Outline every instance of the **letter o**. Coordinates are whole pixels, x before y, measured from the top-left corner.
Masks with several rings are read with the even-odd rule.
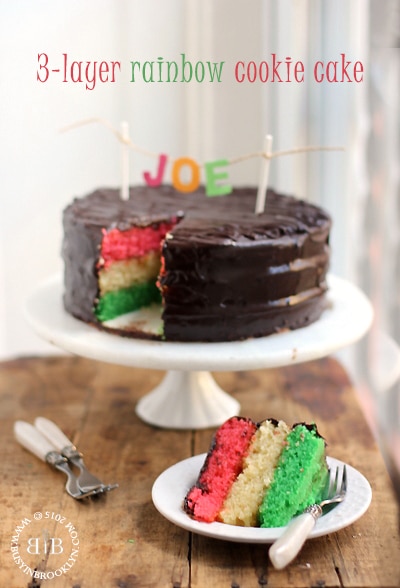
[[[254,61],[250,61],[248,64],[247,69],[247,77],[248,81],[252,83],[256,80],[257,76],[257,70],[256,65]],[[251,69],[249,68],[252,68],[252,72],[253,74],[251,77]]]
[[[264,83],[268,81],[269,75],[269,67],[267,62],[266,61],[262,61],[259,65],[259,75],[260,81]],[[263,75],[264,69],[265,71],[265,75]]]
[[[203,62],[200,61],[196,63],[195,70],[195,78],[197,82],[203,82],[204,80],[205,74],[205,70]],[[199,71],[201,72],[199,75]]]
[[[182,192],[192,192],[198,188],[200,183],[200,170],[199,165],[192,159],[187,157],[183,157],[174,161],[172,169],[172,183],[175,189]],[[180,174],[182,167],[186,167],[184,166],[190,167],[192,176],[191,180],[187,183],[182,182],[180,178]]]

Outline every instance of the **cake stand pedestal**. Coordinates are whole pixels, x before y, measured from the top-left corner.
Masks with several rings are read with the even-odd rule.
[[[219,425],[232,416],[239,414],[240,404],[235,399],[220,388],[210,373],[206,371],[184,371],[172,370],[167,372],[161,383],[137,403],[136,412],[141,419],[151,424],[165,428],[175,428],[194,429],[205,428]]]
[[[349,282],[331,275],[328,279],[329,287],[328,298],[329,306],[318,321],[302,329],[285,332],[267,337],[227,343],[185,343],[126,338],[98,330],[74,318],[65,312],[62,303],[63,282],[60,276],[53,277],[37,288],[27,300],[25,314],[33,329],[42,337],[54,345],[72,353],[93,359],[126,366],[165,370],[167,374],[161,383],[138,402],[136,410],[139,417],[147,423],[164,428],[185,429],[197,429],[217,426],[240,411],[240,404],[217,385],[209,371],[236,371],[278,367],[317,359],[328,355],[359,340],[371,326],[373,315],[371,304],[362,292]]]

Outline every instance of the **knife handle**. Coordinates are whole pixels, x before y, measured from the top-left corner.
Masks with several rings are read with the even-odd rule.
[[[46,418],[42,417],[37,417],[35,420],[35,426],[54,446],[56,450],[60,452],[67,447],[73,446],[73,444],[66,436],[58,426],[52,421]]]
[[[34,426],[27,422],[18,420],[14,424],[14,434],[18,442],[24,447],[40,459],[46,462],[46,457],[50,452],[54,452],[55,448]]]

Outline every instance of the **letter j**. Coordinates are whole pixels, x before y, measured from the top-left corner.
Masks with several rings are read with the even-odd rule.
[[[152,187],[156,187],[161,185],[164,175],[166,165],[168,158],[168,156],[164,154],[159,154],[159,161],[158,166],[157,173],[156,177],[152,178],[149,172],[144,172],[143,176],[145,181],[148,186]]]

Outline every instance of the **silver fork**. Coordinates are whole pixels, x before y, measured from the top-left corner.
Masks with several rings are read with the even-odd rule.
[[[315,525],[319,517],[323,514],[323,510],[326,506],[342,502],[345,497],[347,489],[347,477],[346,466],[330,469],[329,483],[325,498],[318,504],[311,505],[300,515],[294,518],[277,541],[273,543],[269,550],[269,557],[273,565],[277,569],[282,569],[292,561],[298,554]]]
[[[79,500],[98,493],[98,489],[93,489],[89,491],[82,492],[77,482],[77,478],[69,467],[67,459],[61,455],[51,443],[32,425],[24,421],[16,421],[14,424],[14,433],[17,440],[20,444],[35,455],[41,460],[46,462],[53,467],[61,471],[67,475],[67,481],[65,487],[68,494],[74,498]]]
[[[37,417],[35,420],[35,426],[56,448],[65,458],[79,468],[80,472],[78,478],[78,483],[79,487],[83,493],[91,492],[95,490],[97,493],[109,491],[118,487],[118,484],[105,484],[87,470],[83,460],[83,456],[55,423],[48,419],[43,417]]]

